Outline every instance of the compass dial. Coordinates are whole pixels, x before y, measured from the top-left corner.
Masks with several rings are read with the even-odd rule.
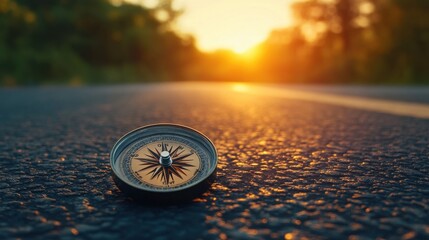
[[[127,134],[118,141],[113,148],[111,154],[111,165],[115,182],[122,191],[139,199],[157,201],[163,201],[171,199],[182,199],[194,197],[207,189],[213,181],[215,176],[217,161],[217,155],[216,150],[212,142],[202,134],[195,130],[187,127],[171,124],[159,124],[143,127],[135,130]]]
[[[145,183],[160,188],[168,188],[180,186],[189,181],[192,180],[199,170],[201,161],[200,157],[193,148],[183,143],[176,141],[168,140],[166,141],[156,141],[143,146],[137,150],[130,162],[130,168],[136,178]],[[167,159],[163,162],[161,159]]]

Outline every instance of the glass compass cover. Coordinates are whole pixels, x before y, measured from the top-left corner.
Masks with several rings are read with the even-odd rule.
[[[217,158],[217,152],[212,142],[205,136],[199,132],[191,128],[179,125],[171,124],[157,124],[139,128],[123,136],[114,146],[111,153],[111,165],[115,182],[121,190],[130,195],[141,200],[158,201],[169,201],[190,199],[200,194],[206,190],[214,180],[216,172]]]

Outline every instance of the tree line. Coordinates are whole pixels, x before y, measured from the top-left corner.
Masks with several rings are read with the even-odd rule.
[[[172,9],[172,0],[160,0],[158,6],[151,8],[119,1],[97,0],[46,0],[42,1],[22,0],[0,0],[0,85],[73,84],[88,84],[163,81],[203,80],[212,81],[264,81],[294,83],[346,83],[369,84],[429,84],[429,14],[429,1],[414,0],[297,0],[292,6],[295,24],[287,28],[274,30],[266,40],[244,56],[225,50],[209,53],[200,52],[196,47],[193,37],[177,33],[172,26],[182,12]]]
[[[319,0],[298,1],[293,6],[296,23],[292,28],[274,31],[261,47],[262,57],[260,61],[264,66],[261,72],[271,74],[271,77],[280,81],[289,75],[289,81],[302,82],[325,83],[391,84],[429,84],[429,78],[429,1],[413,0],[339,0],[333,1]]]
[[[0,5],[0,78],[3,84],[38,84],[63,83],[72,84],[95,83],[114,83],[148,81],[158,81],[182,77],[182,71],[197,52],[193,39],[178,36],[168,25],[176,18],[178,13],[171,10],[171,1],[167,1],[155,9],[149,9],[136,5],[124,3],[117,6],[106,0],[45,0],[41,1],[25,0],[1,0]],[[164,18],[161,22],[155,15],[159,12],[164,13]]]

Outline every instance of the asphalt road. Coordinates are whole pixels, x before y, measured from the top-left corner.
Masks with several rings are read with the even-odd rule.
[[[292,239],[305,237],[313,239],[429,239],[429,119],[395,115],[306,100],[271,96],[269,91],[259,95],[247,94],[247,88],[242,86],[235,87],[227,84],[155,84],[149,85],[72,88],[59,87],[41,88],[0,89],[0,239],[19,238],[43,239],[60,237],[64,239],[227,239]],[[121,193],[112,181],[109,163],[109,152],[117,139],[134,128],[158,122],[171,122],[186,125],[200,130],[213,140],[219,152],[218,178],[210,191],[188,204],[157,207],[139,204]],[[404,89],[400,96],[408,95]]]

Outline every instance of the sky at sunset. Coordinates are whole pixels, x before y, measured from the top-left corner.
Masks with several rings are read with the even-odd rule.
[[[218,49],[229,49],[241,53],[261,42],[266,38],[272,29],[284,27],[291,24],[289,5],[293,0],[176,0],[176,6],[185,10],[185,12],[180,18],[177,24],[180,31],[191,33],[196,37],[198,47],[204,51],[212,51]]]

